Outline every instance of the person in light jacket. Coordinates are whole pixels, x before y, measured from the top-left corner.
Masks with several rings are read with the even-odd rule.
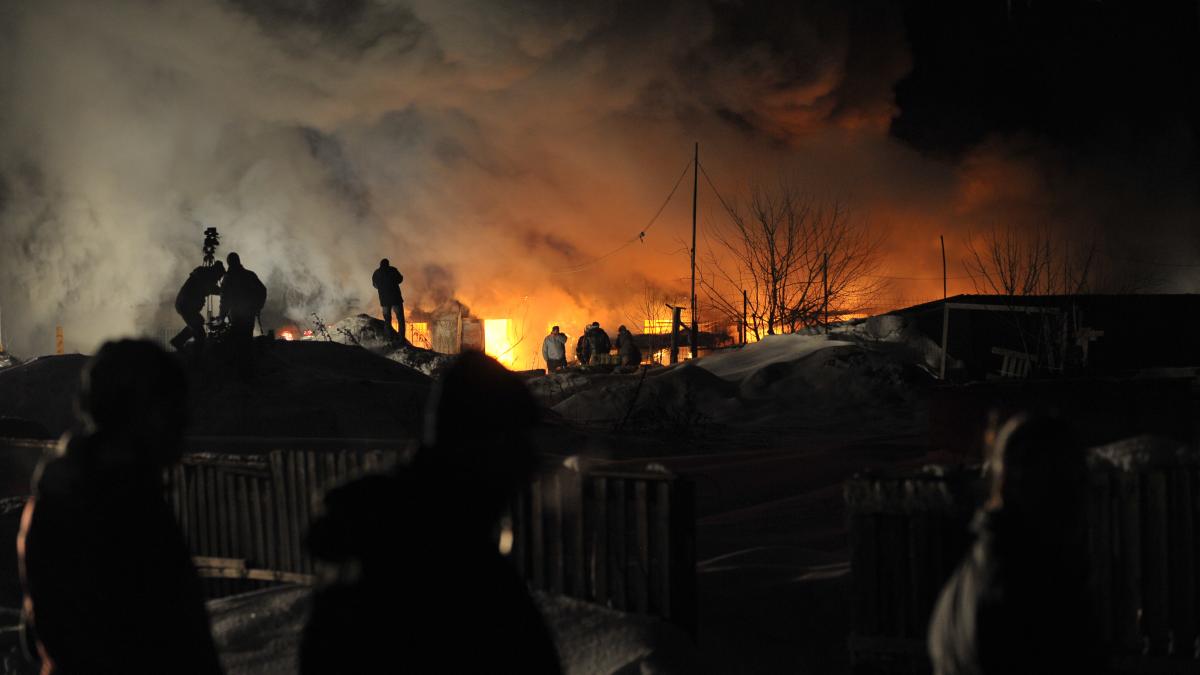
[[[543,341],[542,350],[542,355],[546,363],[548,372],[557,372],[566,367],[566,352],[567,336],[560,332],[560,326],[552,326],[551,333],[547,335]]]

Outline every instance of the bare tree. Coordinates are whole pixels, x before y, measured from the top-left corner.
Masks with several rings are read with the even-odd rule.
[[[751,185],[746,203],[725,203],[727,222],[717,225],[713,235],[716,245],[711,247],[699,280],[707,296],[709,309],[737,321],[742,321],[744,289],[750,316],[747,321],[747,334],[757,339],[769,334],[786,333],[821,324],[824,310],[833,318],[859,313],[882,288],[882,282],[873,275],[879,264],[880,237],[870,231],[862,220],[853,217],[846,204],[836,201],[820,201],[799,191],[789,182],[781,179],[776,186]]]
[[[972,279],[977,292],[1001,295],[1078,294],[1091,290],[1097,246],[1094,239],[1076,242],[1073,248],[1069,236],[1052,234],[1047,228],[1040,228],[1029,233],[1021,233],[1012,228],[1000,229],[994,228],[978,242],[971,238],[967,240],[968,257],[962,262]]]

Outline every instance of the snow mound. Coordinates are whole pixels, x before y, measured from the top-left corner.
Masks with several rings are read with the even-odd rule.
[[[326,328],[332,340],[341,344],[356,345],[375,352],[386,352],[401,345],[405,342],[398,336],[389,330],[384,321],[365,314],[360,314],[340,320]]]
[[[533,597],[546,620],[559,652],[564,672],[570,675],[596,675],[620,672],[632,672],[661,674],[690,673],[699,671],[691,641],[681,630],[661,620],[650,617],[627,614],[569,598],[534,592]],[[307,616],[311,591],[308,587],[285,586],[209,601],[208,606],[215,639],[226,675],[289,675],[298,672],[299,642]],[[470,648],[469,637],[465,637],[463,647]]]
[[[816,351],[832,347],[849,345],[852,343],[828,339],[822,335],[787,334],[785,335],[770,335],[757,342],[749,344],[741,348],[722,352],[701,358],[697,362],[700,367],[724,379],[731,381],[740,381],[772,363],[791,361],[807,356]]]
[[[1186,465],[1194,466],[1200,463],[1200,451],[1170,439],[1148,435],[1140,435],[1088,450],[1088,461],[1092,468],[1105,468],[1128,472],[1160,467]]]
[[[620,612],[568,597],[536,592],[532,596],[546,620],[556,644],[564,673],[571,675],[607,675],[611,673],[635,673],[663,675],[701,672],[692,641],[682,630],[660,619]]]
[[[545,405],[553,406],[574,394],[588,387],[595,381],[604,377],[585,374],[577,370],[570,370],[562,372],[549,373],[544,376],[527,379],[527,385],[535,397]]]
[[[286,586],[247,593],[209,601],[208,606],[214,637],[224,671],[227,675],[289,675],[299,672],[299,643],[307,616],[310,598],[310,589],[306,587]]]
[[[588,387],[570,396],[553,407],[554,412],[569,420],[588,424],[625,423],[634,428],[672,430],[685,428],[716,419],[726,419],[737,413],[736,388],[728,382],[690,361],[673,367],[648,371],[643,374],[600,377],[593,379]]]
[[[336,343],[359,346],[431,377],[436,377],[452,360],[451,356],[413,346],[390,331],[384,321],[365,314],[361,314],[341,320],[328,327],[329,337]]]

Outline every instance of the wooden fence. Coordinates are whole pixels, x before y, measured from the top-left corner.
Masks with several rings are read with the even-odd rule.
[[[662,472],[618,472],[599,469],[571,470],[554,463],[518,495],[511,508],[512,555],[516,567],[532,587],[583,599],[621,610],[660,616],[694,632],[696,612],[694,489],[688,480]],[[366,440],[240,439],[192,439],[182,462],[168,473],[168,500],[175,511],[211,597],[219,597],[278,583],[312,583],[315,568],[304,547],[304,536],[320,497],[329,486],[354,476],[383,469],[401,460],[408,448],[405,444]],[[0,471],[20,447],[23,476],[17,483],[27,486],[36,459],[53,447],[52,443],[22,441],[9,443],[0,438]],[[15,580],[15,564],[0,570],[0,578]],[[19,509],[9,516],[15,529]]]
[[[1080,572],[1088,575],[1094,611],[1114,672],[1200,672],[1200,490],[1200,455],[1174,442],[1142,438],[1091,451],[1088,523],[1089,569]],[[926,630],[936,596],[971,542],[965,528],[979,500],[981,483],[977,471],[903,476],[860,476],[847,483],[845,491],[850,516],[854,617],[850,648],[857,673],[921,673],[930,671],[925,651]]]
[[[670,474],[656,472],[574,471],[562,469],[541,474],[515,501],[512,508],[513,558],[520,572],[534,588],[588,600],[620,610],[664,617],[694,634],[696,626],[695,527],[694,492],[691,482]]]

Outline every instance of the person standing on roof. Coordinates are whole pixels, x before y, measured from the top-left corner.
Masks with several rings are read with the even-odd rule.
[[[227,256],[228,270],[221,285],[220,319],[229,318],[228,345],[236,368],[242,378],[248,378],[252,374],[254,353],[253,336],[255,322],[265,303],[266,297],[266,289],[255,273],[242,266],[239,255],[232,252]]]
[[[551,333],[547,335],[543,342],[542,349],[542,353],[543,357],[546,362],[548,372],[556,372],[562,370],[566,365],[566,352],[567,336],[560,332],[560,326],[552,326]]]
[[[228,268],[221,286],[220,319],[230,318],[230,335],[237,341],[248,341],[253,335],[255,321],[265,304],[267,290],[255,273],[243,267],[237,252],[231,252],[227,257]]]
[[[175,309],[185,322],[186,326],[169,342],[177,350],[181,350],[188,339],[194,339],[197,351],[202,349],[206,336],[204,319],[201,312],[209,295],[220,295],[220,290],[218,285],[225,273],[224,265],[218,260],[213,266],[203,265],[195,268],[178,292],[175,302]]]
[[[403,276],[395,267],[391,266],[389,260],[384,257],[372,278],[373,285],[377,290],[382,312],[382,316],[388,331],[393,330],[392,318],[393,312],[396,318],[397,330],[402,339],[405,334],[405,320],[402,294],[399,286],[403,281]]]

